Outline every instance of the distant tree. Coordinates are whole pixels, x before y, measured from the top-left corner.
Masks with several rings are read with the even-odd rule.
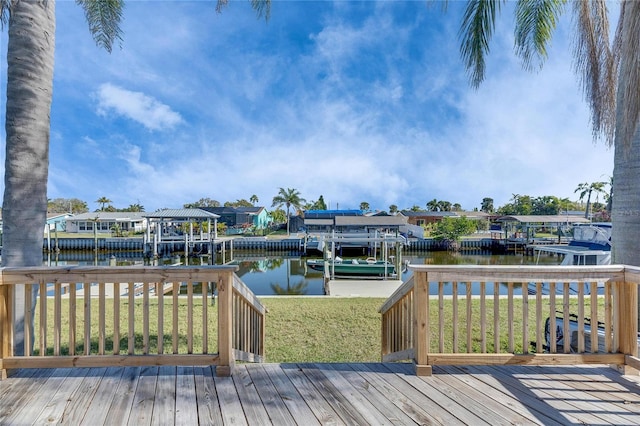
[[[444,211],[446,212],[451,211],[452,207],[452,206],[451,202],[442,200],[443,201],[438,201],[439,209],[439,211]]]
[[[389,211],[392,215],[393,214],[397,212],[398,212],[398,206],[394,204],[393,204],[389,206]]]
[[[470,234],[476,231],[476,222],[473,220],[466,217],[444,217],[442,220],[434,224],[433,230],[431,234],[434,239],[445,242],[450,250],[459,250],[459,241],[462,236]]]
[[[250,202],[244,199],[239,199],[241,200],[237,200],[234,202],[225,202],[224,205],[226,207],[253,207],[254,205]]]
[[[309,207],[310,210],[327,210],[327,207],[323,197],[323,195],[320,195],[318,200],[312,203]]]
[[[250,202],[255,206],[259,201],[257,195],[253,194],[249,199]]]
[[[480,210],[486,213],[493,213],[494,211],[494,202],[493,198],[485,197],[482,201],[481,208]]]
[[[434,199],[428,202],[427,202],[426,206],[428,211],[434,212],[439,211],[440,205],[438,200],[434,198]]]
[[[109,198],[102,196],[104,197],[101,197],[95,202],[101,204],[100,212],[101,211],[105,211],[105,206],[108,204],[112,203],[112,200],[108,199]]]
[[[278,195],[274,196],[272,203],[272,207],[282,207],[284,204],[287,208],[286,212],[287,224],[287,234],[290,234],[289,224],[290,220],[290,207],[293,207],[297,210],[299,210],[305,201],[300,195],[299,191],[295,189],[291,188],[283,189],[285,188],[279,188]]]
[[[423,210],[417,205],[413,205],[409,210],[413,212],[419,212]]]
[[[368,211],[370,210],[370,206],[368,202],[361,202],[360,205],[360,210],[363,211]]]
[[[135,203],[137,204],[132,204],[128,207],[124,209],[121,210],[124,212],[144,212],[145,210],[144,206],[143,206],[139,203]]]
[[[586,197],[587,200],[585,214],[585,218],[589,218],[590,214],[591,198],[592,192],[596,192],[596,194],[605,193],[604,188],[607,182],[594,182],[590,184],[585,182],[578,185],[574,193],[580,192],[579,198],[580,203]]]
[[[53,213],[69,213],[73,214],[84,213],[90,211],[86,202],[75,198],[68,199],[64,198],[57,198],[52,200],[48,200],[48,212]]]
[[[201,199],[197,201],[192,203],[188,203],[183,205],[183,208],[187,209],[188,208],[212,207],[220,207],[221,205],[219,201],[213,199],[207,198],[201,198]]]
[[[456,211],[457,212],[462,211],[462,207],[461,204],[457,203],[454,203],[452,206],[452,211]]]
[[[533,210],[532,201],[531,197],[525,195],[513,194],[511,202],[503,206],[498,209],[498,213],[502,215],[531,215]]]
[[[269,215],[274,223],[285,223],[287,220],[287,216],[285,211],[280,208],[277,208],[276,210],[269,212]]]

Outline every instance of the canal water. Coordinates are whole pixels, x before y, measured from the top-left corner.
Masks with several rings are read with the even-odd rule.
[[[299,295],[320,296],[325,294],[322,272],[306,267],[306,257],[267,256],[254,252],[235,252],[233,261],[239,268],[237,274],[248,287],[258,296],[285,295]],[[486,265],[525,265],[540,264],[559,264],[561,260],[555,256],[542,256],[538,259],[520,254],[511,254],[499,255],[454,253],[437,251],[403,256],[403,261],[419,265],[425,264]],[[75,258],[72,253],[62,253],[61,257],[45,259],[45,264],[53,266],[82,265],[107,265],[115,263],[120,266],[127,265],[144,264],[143,260],[139,255],[118,253],[108,254],[101,253],[97,258],[90,252],[78,253]],[[184,264],[184,258],[166,258],[159,262],[163,264],[171,264],[180,261]],[[405,269],[401,275],[404,282],[411,276],[411,270]],[[199,259],[189,259],[189,264],[201,264]],[[445,294],[451,294],[451,285],[445,285]],[[499,289],[503,295],[507,293],[506,284]],[[479,285],[473,285],[473,293],[477,294]],[[520,289],[516,288],[515,294],[520,294]]]

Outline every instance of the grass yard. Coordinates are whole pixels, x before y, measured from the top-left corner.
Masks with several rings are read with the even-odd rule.
[[[381,360],[381,317],[378,311],[385,299],[379,298],[285,297],[270,297],[261,299],[267,309],[265,349],[267,362],[376,362]],[[431,325],[431,351],[439,352],[439,323],[443,328],[443,349],[450,354],[457,345],[457,352],[467,352],[466,300],[461,298],[456,307],[450,298],[444,301],[441,307],[437,299],[431,299],[430,311]],[[74,326],[70,320],[69,299],[62,299],[59,311],[61,327],[57,329],[53,326],[56,313],[53,298],[47,300],[46,353],[51,356],[54,352],[54,335],[60,334],[60,354],[69,354],[69,348],[74,345],[76,355],[84,352],[84,321],[83,298],[78,298]],[[528,300],[528,340],[523,343],[522,322],[524,313],[522,299],[516,298],[513,304],[513,322],[509,322],[507,300],[501,299],[499,304],[500,352],[508,352],[509,346],[508,332],[511,323],[513,327],[513,345],[515,353],[523,353],[523,345],[536,338],[535,297]],[[139,354],[146,352],[142,326],[144,322],[142,298],[134,301],[134,353]],[[193,312],[193,353],[203,353],[202,298],[195,298]],[[148,353],[158,353],[158,298],[149,298],[149,329]],[[175,343],[179,353],[187,353],[187,301],[181,297],[178,301],[178,338]],[[168,296],[164,301],[164,353],[174,353],[171,327],[173,311],[173,300]],[[480,300],[473,297],[470,306],[471,312],[472,350],[480,353]],[[217,306],[208,305],[207,313],[208,353],[217,353]],[[105,353],[113,353],[114,319],[113,299],[105,303]],[[128,299],[122,299],[120,303],[120,353],[128,353]],[[97,299],[91,299],[91,354],[98,350],[99,308]],[[493,352],[493,300],[488,296],[486,310],[486,336],[487,352]],[[548,298],[542,298],[542,327],[550,312]],[[577,298],[570,298],[569,312],[578,313]],[[604,311],[603,298],[599,298],[598,315],[602,321]],[[458,310],[459,320],[454,331],[453,311]],[[35,329],[36,349],[40,341],[40,329]],[[587,317],[590,312],[589,300],[585,298],[585,312]],[[557,297],[556,307],[562,310],[562,298]],[[40,309],[36,308],[36,325]]]

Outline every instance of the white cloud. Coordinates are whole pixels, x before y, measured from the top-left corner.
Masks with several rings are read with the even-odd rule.
[[[111,112],[135,121],[141,124],[150,130],[164,130],[171,129],[184,122],[179,113],[172,111],[170,107],[160,102],[152,97],[140,92],[126,90],[111,84],[107,83],[100,85],[96,95],[98,101],[97,110],[98,115],[107,116]]]

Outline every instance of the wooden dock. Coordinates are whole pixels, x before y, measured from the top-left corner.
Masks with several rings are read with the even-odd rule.
[[[157,424],[214,425],[306,425],[457,424],[487,425],[530,424],[558,425],[563,424],[640,424],[640,378],[624,376],[605,366],[514,366],[434,367],[434,375],[427,377],[417,377],[410,364],[388,363],[344,364],[248,364],[238,365],[233,377],[216,377],[214,367],[125,367],[58,369],[23,369],[0,383],[0,425],[48,424],[87,425],[116,424],[145,425]]]

